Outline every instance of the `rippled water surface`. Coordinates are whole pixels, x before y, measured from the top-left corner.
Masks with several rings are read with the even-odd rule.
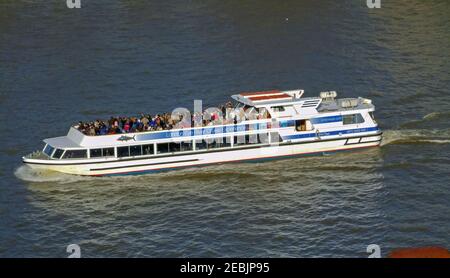
[[[367,244],[380,244],[383,255],[398,247],[436,245],[450,248],[450,40],[450,3],[446,1],[382,1],[382,9],[368,9],[364,1],[173,1],[82,1],[82,9],[67,9],[63,1],[5,1],[0,1],[0,162],[0,257],[66,257],[65,248],[70,243],[79,243],[84,257],[213,257],[323,257],[364,257]],[[259,163],[229,164],[132,177],[94,178],[71,176],[47,172],[35,173],[21,165],[21,156],[42,147],[41,139],[65,134],[69,125],[77,121],[143,112],[153,113],[168,111],[180,106],[192,108],[193,99],[202,99],[207,106],[224,102],[233,92],[272,89],[303,88],[310,97],[324,90],[335,90],[343,97],[359,96],[371,98],[377,108],[376,117],[385,134],[381,148],[321,156]]]

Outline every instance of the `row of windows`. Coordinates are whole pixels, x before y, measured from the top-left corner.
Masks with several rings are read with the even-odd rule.
[[[193,150],[192,140],[188,142],[177,142],[163,143],[157,144],[157,152],[158,154],[163,153],[167,153],[183,151],[188,151]]]
[[[265,144],[269,143],[269,136],[271,136],[271,142],[279,142],[280,138],[278,133],[274,132],[269,134],[267,133],[229,137],[224,137],[205,139],[201,141],[196,141],[196,150],[207,150],[211,149],[231,147],[231,141],[232,139],[235,146],[240,146],[252,144]],[[151,155],[155,154],[154,144],[147,144],[145,145],[138,145],[117,147],[117,157],[131,157],[145,155]],[[160,143],[156,144],[156,153],[158,154],[178,152],[189,151],[193,151],[193,141],[184,141],[178,142]],[[87,150],[69,150],[55,149],[49,145],[44,148],[44,152],[50,156],[53,153],[52,157],[58,159],[62,158],[67,159],[74,159],[87,158]],[[110,148],[89,149],[90,158],[109,157],[115,157],[114,147]]]
[[[117,147],[117,157],[125,157],[134,156],[149,155],[154,154],[154,145],[152,144],[148,144],[146,145],[139,145],[131,146]]]
[[[295,130],[298,131],[309,131],[314,130],[314,127],[310,120],[306,119],[300,119],[302,120],[288,121],[283,125],[280,124],[280,127],[284,127],[295,126]],[[365,121],[362,115],[358,113],[359,114],[342,115],[342,121],[343,125],[357,124],[364,123]],[[317,123],[328,123],[326,122],[320,122],[320,121]],[[373,120],[373,114],[370,114],[372,118]]]
[[[47,155],[57,159],[64,158],[68,159],[75,158],[87,158],[87,150],[70,150],[56,149],[50,145],[47,144],[43,151]],[[117,147],[117,157],[124,157],[146,155],[150,155],[155,153],[154,146],[152,143],[147,145]],[[172,142],[170,143],[163,143],[157,144],[157,153],[168,153],[193,150],[192,142]],[[269,143],[268,134],[254,134],[252,135],[233,136],[233,144],[236,146],[251,144]],[[206,139],[196,143],[196,149],[201,150],[227,147],[231,147],[230,137],[218,138]],[[90,150],[90,158],[109,157],[115,157],[114,148],[99,148]],[[342,120],[344,125],[364,123],[364,119],[361,114],[351,114],[349,115],[343,115]],[[294,122],[297,131],[303,131],[312,130],[312,126],[309,120],[298,120]],[[273,143],[279,140],[279,135],[276,133],[271,133]],[[271,107],[275,109],[280,107]]]
[[[193,151],[193,141],[183,141],[179,142],[158,143],[156,147],[156,153],[160,154],[187,151]],[[122,157],[146,155],[154,154],[153,144],[149,145],[145,145],[118,147],[117,150],[117,156]],[[195,142],[195,146],[196,150],[205,150],[217,148],[231,147],[231,137],[220,137],[218,138],[213,138]],[[261,144],[269,142],[268,138],[269,134],[256,134],[254,135],[233,136],[233,141],[234,145]],[[280,135],[276,134],[277,140]]]
[[[112,157],[115,155],[114,152],[114,148],[100,148],[98,149],[90,149],[90,156],[91,158],[102,157]]]
[[[217,148],[231,147],[231,141],[230,137],[221,137],[219,138],[213,138],[196,142],[196,150],[205,150]]]
[[[159,154],[188,151],[193,151],[193,141],[182,141],[180,142],[176,142],[160,143],[156,145],[156,153]],[[195,142],[195,146],[196,150],[205,150],[219,148],[231,147],[231,137],[220,137],[218,138],[213,138]],[[146,155],[154,154],[153,144],[150,145],[117,147],[117,156],[122,157]],[[240,145],[255,144],[268,143],[268,134],[261,134],[257,135],[234,136],[234,141],[234,145]],[[277,139],[280,136],[276,133]]]
[[[239,145],[258,144],[265,144],[269,143],[269,134],[264,133],[262,134],[257,134],[241,136],[234,136],[234,145]]]

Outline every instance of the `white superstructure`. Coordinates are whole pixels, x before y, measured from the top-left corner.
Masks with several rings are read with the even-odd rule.
[[[374,106],[369,99],[361,98],[336,99],[336,92],[322,92],[319,97],[302,98],[303,90],[282,91],[275,90],[271,91],[235,94],[231,97],[239,103],[236,108],[226,113],[235,120],[230,123],[167,130],[108,135],[89,136],[82,133],[76,127],[71,127],[66,136],[44,139],[45,146],[42,152],[38,151],[23,157],[23,162],[33,168],[50,170],[73,174],[97,176],[135,174],[220,163],[288,157],[307,154],[337,151],[376,146],[380,145],[382,133],[373,117]]]

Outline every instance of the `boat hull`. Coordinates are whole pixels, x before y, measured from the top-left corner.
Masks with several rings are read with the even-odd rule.
[[[128,159],[118,159],[105,161],[89,162],[79,161],[81,162],[61,163],[55,164],[50,161],[36,161],[24,158],[24,162],[34,169],[55,171],[69,174],[93,176],[104,176],[127,175],[142,174],[179,169],[181,168],[205,166],[215,164],[238,162],[247,162],[289,158],[299,156],[320,154],[326,152],[344,151],[361,148],[375,147],[380,145],[382,138],[381,133],[362,136],[346,138],[339,138],[331,140],[320,140],[309,142],[295,142],[286,144],[258,146],[238,148],[230,148],[216,149],[200,152],[189,152],[172,155],[156,155],[149,157],[139,157]]]

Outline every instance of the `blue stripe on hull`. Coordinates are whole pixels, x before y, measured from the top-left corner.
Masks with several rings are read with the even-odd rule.
[[[377,127],[371,127],[369,128],[361,128],[355,129],[341,130],[325,132],[321,132],[318,134],[314,133],[300,134],[286,136],[282,137],[283,140],[287,140],[300,139],[318,137],[316,136],[322,137],[349,134],[366,132],[377,131],[380,129]]]

